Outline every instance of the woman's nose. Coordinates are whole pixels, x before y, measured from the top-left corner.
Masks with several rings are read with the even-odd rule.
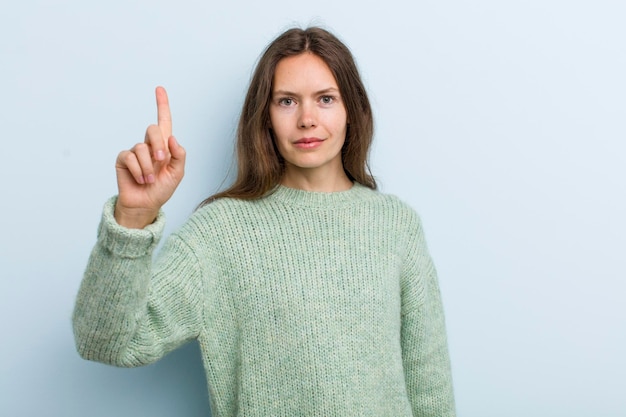
[[[301,110],[299,115],[298,126],[301,128],[308,128],[316,126],[317,121],[316,120],[316,115],[315,106],[311,103],[303,103],[301,106]]]

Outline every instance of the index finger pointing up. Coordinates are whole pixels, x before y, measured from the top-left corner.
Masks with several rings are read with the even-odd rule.
[[[170,136],[172,136],[172,122],[168,98],[166,90],[162,87],[158,86],[156,89],[157,114],[158,120],[158,125],[161,131],[164,140],[166,144]]]

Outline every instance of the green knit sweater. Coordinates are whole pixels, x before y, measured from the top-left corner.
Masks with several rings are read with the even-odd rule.
[[[256,201],[220,199],[197,210],[180,230],[170,236],[155,261],[151,255],[162,234],[165,219],[160,214],[156,222],[140,231],[119,227],[113,218],[114,198],[106,204],[98,235],[76,302],[73,320],[77,349],[83,358],[126,367],[150,364],[187,341],[198,339],[209,389],[212,417],[345,416],[400,417],[417,416],[445,417],[455,415],[443,312],[435,270],[427,251],[419,219],[415,212],[397,199],[355,184],[349,191],[330,193],[307,192],[279,186],[272,194]]]

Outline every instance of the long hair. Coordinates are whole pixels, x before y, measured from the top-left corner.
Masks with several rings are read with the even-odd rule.
[[[207,204],[219,198],[228,197],[242,199],[258,199],[272,191],[279,183],[284,172],[284,162],[277,149],[270,128],[269,108],[272,92],[275,69],[281,59],[309,52],[319,56],[329,67],[337,82],[346,110],[348,123],[346,136],[342,151],[343,168],[349,179],[376,190],[376,183],[371,173],[368,163],[368,155],[373,136],[373,117],[368,97],[351,52],[339,39],[326,30],[316,27],[311,27],[306,29],[293,28],[283,33],[268,46],[260,58],[252,77],[238,124],[236,149],[237,155],[237,176],[231,187],[204,200],[200,206]]]

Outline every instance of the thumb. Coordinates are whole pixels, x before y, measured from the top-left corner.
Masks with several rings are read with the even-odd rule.
[[[173,170],[182,174],[184,172],[184,168],[186,156],[186,152],[184,148],[179,144],[174,136],[170,136],[168,142],[169,149],[171,154],[170,165]]]

